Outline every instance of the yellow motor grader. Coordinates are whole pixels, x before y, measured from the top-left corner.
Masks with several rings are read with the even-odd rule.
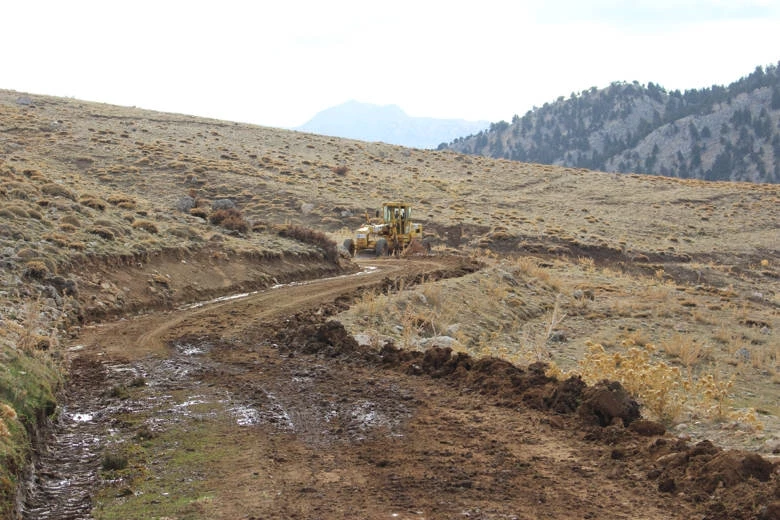
[[[423,235],[422,224],[412,222],[412,213],[410,204],[398,202],[385,202],[380,213],[378,210],[375,218],[369,218],[366,213],[366,223],[357,230],[354,238],[346,239],[343,244],[345,249],[353,256],[358,252],[371,249],[378,256],[401,253],[416,240],[421,242]]]

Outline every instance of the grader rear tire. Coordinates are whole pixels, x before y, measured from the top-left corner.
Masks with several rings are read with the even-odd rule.
[[[382,238],[377,241],[375,247],[376,256],[379,257],[388,255],[389,248],[386,239]]]

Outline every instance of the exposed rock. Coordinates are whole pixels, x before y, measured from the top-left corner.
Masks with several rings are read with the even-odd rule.
[[[417,346],[425,349],[433,347],[447,348],[451,348],[458,343],[456,339],[449,336],[436,336],[429,338],[421,339],[417,342]]]
[[[236,207],[235,202],[231,199],[219,199],[212,202],[212,210],[218,210],[231,209]]]

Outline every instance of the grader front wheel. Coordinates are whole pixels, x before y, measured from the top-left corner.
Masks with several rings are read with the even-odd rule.
[[[353,239],[345,239],[343,243],[343,246],[346,251],[349,252],[350,256],[354,257],[356,253],[356,247]]]

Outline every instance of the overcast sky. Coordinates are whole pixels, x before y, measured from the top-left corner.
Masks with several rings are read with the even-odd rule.
[[[68,1],[10,0],[0,5],[2,58],[0,88],[61,96],[280,127],[300,126],[321,110],[353,99],[368,103],[400,105],[409,115],[491,121],[506,120],[561,96],[618,81],[655,82],[670,90],[728,84],[758,67],[780,61],[780,0],[576,0],[370,1],[247,1]]]

